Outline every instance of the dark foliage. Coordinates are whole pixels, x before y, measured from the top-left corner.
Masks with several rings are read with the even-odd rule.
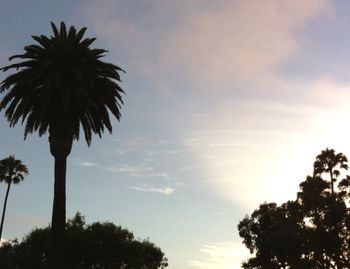
[[[326,149],[315,159],[313,176],[309,176],[300,185],[300,190],[295,201],[289,201],[279,206],[274,203],[264,203],[249,216],[245,217],[238,225],[239,234],[243,238],[243,242],[254,256],[241,264],[244,269],[326,269],[331,268],[335,269],[350,268],[350,214],[349,210],[350,194],[350,177],[346,176],[338,183],[338,188],[334,190],[333,183],[348,168],[346,157],[340,153],[336,154],[334,150]],[[321,177],[327,175],[327,179]]]
[[[127,230],[108,222],[95,222],[87,226],[83,216],[77,213],[75,217],[67,222],[66,228],[65,265],[65,269],[154,269],[161,269],[167,267],[167,260],[160,248],[148,241],[142,241],[135,239],[133,234]],[[0,269],[48,269],[48,259],[50,227],[40,228],[35,229],[31,232],[20,242],[16,240],[5,243],[0,247]]]

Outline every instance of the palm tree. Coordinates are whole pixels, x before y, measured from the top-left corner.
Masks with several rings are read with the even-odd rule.
[[[28,174],[28,171],[26,166],[19,160],[15,159],[16,158],[12,155],[4,159],[0,160],[0,182],[4,182],[7,183],[7,189],[4,202],[2,215],[0,227],[0,239],[1,239],[3,228],[8,197],[10,190],[12,184],[18,184],[22,181],[24,180],[24,176]]]
[[[330,177],[331,187],[331,192],[333,196],[334,194],[334,183],[337,179],[339,177],[340,173],[339,169],[343,169],[347,170],[348,168],[347,162],[347,158],[344,154],[340,153],[336,153],[334,149],[330,149],[326,148],[325,150],[321,151],[321,154],[317,155],[314,164],[314,176],[321,176],[322,173],[329,173]]]
[[[49,135],[50,151],[55,160],[55,172],[54,195],[52,219],[51,268],[64,269],[63,253],[64,235],[66,213],[66,200],[65,196],[66,180],[66,158],[70,153],[73,139],[78,140],[81,126],[84,132],[86,143],[90,145],[93,132],[101,137],[105,128],[111,133],[113,128],[110,119],[111,114],[119,121],[121,115],[122,95],[124,91],[119,87],[121,67],[100,60],[107,51],[102,49],[93,49],[89,46],[94,42],[96,38],[83,38],[86,28],[77,31],[72,25],[67,32],[66,25],[62,22],[59,29],[51,22],[53,35],[49,37],[44,35],[31,37],[38,43],[24,47],[25,53],[12,56],[8,60],[19,59],[23,61],[2,68],[3,72],[12,69],[18,70],[13,74],[8,76],[0,86],[0,93],[7,92],[0,104],[0,111],[6,108],[5,115],[11,126],[17,125],[18,120],[25,124],[24,137],[36,130],[40,137],[48,131]]]

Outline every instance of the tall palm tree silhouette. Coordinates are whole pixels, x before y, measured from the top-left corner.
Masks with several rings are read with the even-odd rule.
[[[334,149],[330,149],[326,148],[325,150],[321,151],[321,153],[320,154],[316,156],[316,159],[314,163],[314,176],[321,176],[322,173],[329,173],[330,177],[331,187],[331,192],[333,196],[334,194],[334,182],[336,181],[340,174],[340,170],[338,169],[343,169],[347,170],[348,168],[347,162],[347,158],[344,154],[340,153],[336,153]]]
[[[24,176],[28,174],[28,170],[26,166],[19,160],[15,159],[16,158],[12,155],[4,159],[0,160],[0,182],[8,183],[7,184],[7,189],[4,202],[1,221],[0,228],[0,239],[1,239],[3,228],[6,210],[7,202],[10,190],[12,184],[18,184],[22,181],[24,180]]]
[[[40,136],[49,131],[50,151],[55,160],[55,170],[54,197],[52,219],[52,231],[51,268],[64,268],[64,261],[63,250],[66,213],[66,199],[65,195],[66,181],[66,158],[70,153],[73,139],[79,140],[80,125],[84,132],[86,143],[90,145],[93,132],[101,137],[105,127],[111,134],[112,128],[110,117],[110,113],[119,121],[121,115],[120,110],[123,103],[121,94],[125,92],[119,87],[121,68],[113,64],[100,61],[107,51],[102,49],[93,49],[89,46],[94,42],[96,38],[83,38],[86,28],[77,31],[73,25],[68,30],[62,21],[59,29],[51,22],[53,35],[49,37],[44,35],[31,37],[38,43],[24,47],[25,53],[12,56],[8,60],[19,59],[24,61],[12,64],[1,69],[5,71],[12,69],[18,70],[13,74],[8,76],[2,83],[0,87],[0,93],[7,91],[0,105],[0,110],[6,109],[4,114],[12,127],[19,121],[25,124],[24,137],[36,130]]]

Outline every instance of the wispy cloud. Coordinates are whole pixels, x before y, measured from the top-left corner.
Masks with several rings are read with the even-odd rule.
[[[73,160],[73,164],[77,166],[79,166],[85,168],[103,168],[103,165],[100,163],[94,161],[86,160],[80,158],[76,158],[78,159]]]
[[[160,179],[165,180],[174,179],[174,177],[170,177],[170,175],[166,173],[151,173],[145,172],[147,173],[130,173],[129,176],[134,178],[151,179]]]
[[[138,164],[129,164],[125,163],[123,164],[119,164],[112,166],[103,165],[99,163],[90,161],[80,160],[76,160],[76,164],[79,166],[86,167],[94,167],[102,169],[113,173],[117,173],[136,174],[143,175],[141,174],[149,175],[152,170],[153,172],[154,168],[154,167],[143,162]],[[158,177],[164,176],[164,173],[152,173],[153,176]]]
[[[142,152],[154,144],[152,140],[148,137],[143,135],[133,135],[125,139],[119,138],[111,138],[110,140],[115,143],[115,147],[103,148],[105,149],[100,150],[101,152],[105,154],[116,155],[122,155],[133,154],[136,152]]]
[[[82,160],[79,164],[80,166],[87,167],[101,167],[101,165],[95,162],[83,161]]]
[[[203,245],[200,250],[201,254],[200,258],[196,260],[189,261],[189,265],[191,268],[204,269],[241,269],[241,263],[245,258],[249,256],[249,251],[244,248],[243,244],[236,242],[228,241],[226,242],[221,242],[213,244]]]
[[[111,172],[118,173],[139,174],[149,173],[149,172],[154,170],[154,167],[146,164],[145,163],[141,163],[136,165],[126,164],[105,167],[105,169]]]
[[[165,195],[171,195],[175,190],[174,188],[170,187],[159,188],[149,187],[145,187],[129,186],[130,189],[142,192],[146,192],[159,193]]]
[[[92,168],[90,167],[96,168],[113,173],[121,173],[133,178],[145,179],[149,180],[150,179],[157,179],[166,180],[175,179],[178,177],[173,176],[166,172],[162,171],[162,169],[152,166],[150,161],[146,161],[138,164],[129,164],[127,163],[114,165],[104,166],[98,163],[89,161],[77,160],[75,164],[84,168]]]
[[[153,149],[155,150],[150,150],[146,151],[146,154],[150,155],[148,156],[167,155],[182,155],[181,151],[173,149],[165,150],[161,150]]]

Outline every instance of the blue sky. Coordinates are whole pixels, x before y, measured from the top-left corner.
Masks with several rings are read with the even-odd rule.
[[[22,52],[25,45],[32,43],[31,35],[50,34],[50,20],[58,23],[63,20],[78,27],[88,26],[87,35],[98,37],[94,47],[106,48],[109,52],[105,59],[125,68],[122,86],[126,92],[121,123],[115,123],[113,135],[105,134],[101,140],[96,137],[89,148],[83,141],[76,142],[69,158],[67,181],[67,214],[72,217],[78,210],[85,215],[88,222],[109,220],[128,228],[141,238],[148,238],[162,248],[169,259],[170,269],[238,269],[240,263],[248,254],[242,245],[236,227],[239,221],[265,200],[282,202],[295,197],[299,184],[311,171],[314,157],[327,146],[350,156],[349,134],[350,64],[350,4],[345,1],[312,0],[302,1],[242,1],[177,0],[171,1],[152,0],[48,1],[15,1],[3,0],[0,4],[0,66],[6,65],[8,56]],[[23,127],[10,128],[3,117],[0,121],[0,156],[14,155],[28,165],[30,174],[22,184],[14,187],[11,191],[3,237],[8,239],[21,237],[34,227],[48,224],[51,216],[53,183],[53,160],[49,153],[47,136],[40,138],[35,134],[23,142]],[[4,198],[5,186],[1,186],[0,200]]]

